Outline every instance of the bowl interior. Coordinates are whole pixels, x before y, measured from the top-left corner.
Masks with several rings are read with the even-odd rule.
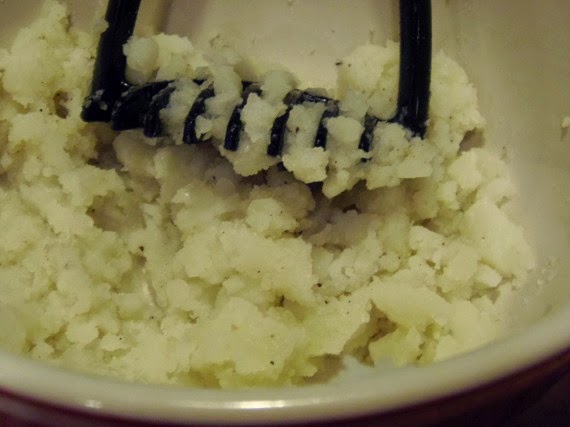
[[[570,114],[570,100],[565,95],[570,87],[570,34],[567,30],[570,12],[563,1],[554,0],[538,3],[528,0],[520,1],[515,9],[506,2],[473,1],[433,2],[434,52],[443,50],[462,65],[478,90],[481,109],[488,123],[484,137],[486,143],[508,158],[519,188],[521,217],[534,242],[539,261],[536,273],[519,293],[520,304],[513,304],[513,325],[525,325],[536,320],[555,307],[567,306],[570,301],[570,288],[565,281],[570,272],[570,264],[564,261],[569,251],[570,196],[564,189],[570,175],[568,164],[570,157],[569,133],[561,128],[562,119]],[[169,12],[157,18],[156,25],[171,33],[188,35],[198,47],[206,47],[212,39],[220,37],[262,62],[285,64],[311,86],[335,86],[335,62],[358,46],[369,42],[382,44],[388,39],[398,39],[398,1],[381,2],[370,0],[349,3],[342,0],[288,1],[242,1],[202,0],[190,2],[174,0]],[[240,11],[248,19],[240,19]]]
[[[570,194],[565,186],[570,182],[570,129],[561,129],[562,118],[570,115],[570,11],[565,0],[522,0],[516,3],[487,0],[466,0],[461,2],[433,1],[434,51],[442,50],[463,65],[478,91],[481,109],[488,122],[484,137],[487,144],[508,157],[521,194],[519,210],[536,248],[538,266],[528,283],[519,290],[511,308],[513,335],[484,349],[432,366],[399,369],[383,368],[374,370],[355,367],[331,384],[299,389],[240,392],[221,392],[152,388],[70,374],[0,353],[0,385],[24,393],[65,403],[128,413],[132,411],[177,418],[190,409],[204,421],[215,419],[214,410],[243,413],[243,409],[261,409],[261,413],[250,410],[243,420],[269,415],[265,410],[297,411],[297,417],[322,417],[324,411],[334,414],[393,408],[469,387],[531,364],[570,346],[570,285]],[[334,62],[365,42],[383,43],[387,38],[398,38],[397,1],[291,0],[208,0],[153,2],[147,1],[142,4],[148,13],[138,31],[152,31],[156,26],[174,33],[190,35],[197,46],[205,46],[215,37],[233,40],[239,50],[245,50],[268,63],[282,63],[289,67],[312,86],[334,86]],[[5,44],[18,27],[34,17],[38,2],[5,0],[0,6],[0,43]],[[70,1],[77,25],[87,25],[94,6],[92,2]]]

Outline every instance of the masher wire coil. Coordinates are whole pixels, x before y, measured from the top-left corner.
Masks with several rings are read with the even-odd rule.
[[[131,85],[125,78],[126,58],[123,52],[123,46],[133,33],[141,0],[109,0],[105,17],[109,24],[100,39],[90,95],[86,98],[82,112],[82,119],[87,122],[110,122],[113,129],[118,130],[142,128],[145,136],[150,137],[166,136],[160,116],[160,111],[167,107],[175,90],[175,81],[160,81],[139,85]],[[400,64],[397,108],[394,117],[387,122],[397,123],[408,129],[412,136],[424,137],[426,131],[430,95],[431,53],[431,0],[400,0]],[[314,142],[315,147],[327,148],[327,134],[326,121],[340,114],[338,100],[293,88],[284,98],[285,112],[274,120],[270,131],[267,155],[275,157],[282,153],[289,114],[294,106],[305,103],[322,103],[325,108],[320,118]],[[197,85],[205,85],[195,99],[184,121],[183,142],[187,144],[196,144],[205,141],[204,135],[196,135],[196,119],[206,112],[206,101],[216,95],[213,85],[203,80],[193,80]],[[242,101],[234,109],[229,119],[223,144],[226,150],[237,151],[243,126],[241,114],[251,94],[261,95],[262,91],[259,83],[243,81]],[[358,149],[368,153],[371,149],[375,128],[383,120],[366,113]]]

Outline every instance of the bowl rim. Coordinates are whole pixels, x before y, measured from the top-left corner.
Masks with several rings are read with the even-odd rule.
[[[427,404],[436,400],[461,395],[510,377],[516,377],[531,369],[539,369],[560,360],[568,366],[570,349],[570,305],[548,315],[533,325],[487,346],[442,362],[420,367],[412,366],[384,371],[378,375],[367,375],[341,382],[284,388],[241,390],[218,390],[135,384],[118,380],[72,372],[40,362],[5,352],[0,352],[0,396],[66,411],[82,413],[86,416],[104,417],[151,422],[186,422],[212,424],[228,422],[235,424],[326,421],[386,414]]]
[[[316,421],[361,422],[372,421],[407,423],[404,425],[422,425],[445,421],[464,416],[503,400],[505,395],[509,395],[509,402],[516,402],[523,392],[539,387],[539,397],[553,385],[570,367],[570,348],[543,361],[485,384],[410,406],[384,412],[374,412],[345,417]],[[60,425],[68,425],[70,420],[77,423],[77,418],[97,423],[102,422],[104,426],[117,425],[121,426],[135,422],[141,426],[164,424],[165,420],[145,418],[132,418],[122,414],[116,415],[94,411],[88,411],[84,408],[78,408],[53,405],[7,391],[0,388],[0,411],[2,407],[2,399],[23,402],[25,406],[33,405],[36,413],[30,421],[39,421],[37,410],[48,411],[48,418],[53,419],[52,410],[61,412],[65,415],[57,417]],[[195,425],[195,419],[178,420],[177,425],[182,421]],[[8,414],[0,412],[0,422],[5,421]],[[290,424],[289,420],[281,419],[282,423],[276,422],[271,424]],[[234,419],[231,425],[240,425],[244,423]],[[257,424],[257,421],[247,420],[248,425]],[[219,424],[219,420],[214,420],[212,424]]]

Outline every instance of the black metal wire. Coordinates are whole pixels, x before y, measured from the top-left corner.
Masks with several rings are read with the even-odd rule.
[[[91,94],[85,101],[82,112],[82,119],[87,122],[101,121],[106,122],[110,121],[115,104],[121,96],[129,87],[125,78],[126,58],[123,52],[123,46],[133,34],[140,5],[140,0],[109,0],[105,18],[108,23],[107,29],[101,34],[92,82]]]
[[[214,97],[215,93],[213,85],[209,85],[207,88],[201,91],[194,101],[192,106],[185,120],[183,136],[183,142],[187,144],[196,144],[202,142],[202,138],[196,135],[196,119],[206,111],[206,103],[207,99]]]
[[[431,0],[400,0],[400,57],[399,82],[397,108],[395,115],[389,122],[397,123],[410,130],[414,136],[424,137],[426,132],[430,97],[431,63],[432,50],[431,41]],[[371,150],[375,127],[380,120],[375,117],[367,114],[364,121],[364,131],[360,139],[359,148],[367,153]]]
[[[117,101],[120,104],[120,108],[113,108],[110,121],[113,129],[118,131],[136,128],[141,126],[145,122],[145,118],[149,113],[152,101],[158,94],[168,87],[171,81],[161,81],[151,83],[138,87],[131,87],[124,92]]]
[[[237,106],[234,109],[227,124],[226,133],[224,143],[224,148],[231,151],[236,151],[238,147],[240,135],[243,127],[243,123],[241,117],[242,112],[247,103],[249,96],[253,94],[261,95],[261,89],[259,84],[255,83],[249,83],[244,89],[242,95],[242,102]]]
[[[393,120],[410,130],[415,135],[423,137],[425,133],[429,107],[431,64],[431,2],[427,0],[400,0],[400,67],[397,112]]]

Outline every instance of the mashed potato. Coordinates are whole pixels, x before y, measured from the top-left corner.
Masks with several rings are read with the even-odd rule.
[[[174,138],[145,139],[139,131],[113,133],[107,125],[84,124],[79,116],[90,80],[97,37],[69,28],[64,7],[49,0],[35,24],[21,30],[10,49],[0,51],[1,94],[0,119],[0,345],[8,350],[72,369],[142,382],[179,384],[206,387],[243,387],[300,384],[338,365],[338,360],[350,355],[369,365],[390,361],[398,365],[438,361],[482,345],[506,333],[507,323],[500,308],[533,266],[533,256],[522,230],[512,219],[508,207],[516,192],[504,162],[486,148],[459,149],[467,133],[483,128],[475,91],[460,66],[441,53],[434,58],[430,120],[426,140],[408,140],[405,130],[395,124],[380,124],[369,162],[360,162],[361,153],[354,149],[366,110],[386,119],[394,112],[397,88],[398,46],[361,46],[340,64],[337,95],[343,115],[326,123],[332,140],[325,152],[309,147],[313,105],[301,105],[294,108],[289,126],[301,129],[289,137],[282,161],[290,173],[255,151],[256,143],[282,107],[279,90],[286,92],[293,76],[280,70],[259,77],[272,96],[258,96],[244,111],[244,136],[237,153],[227,153],[216,144],[178,145],[181,117],[196,91],[184,78],[200,72],[209,74],[224,92],[209,104],[210,113],[197,126],[218,138],[225,124],[215,113],[225,111],[238,93],[240,58],[224,54],[209,56],[194,50],[189,40],[164,35],[132,40],[127,47],[130,77],[142,81],[178,77],[180,88],[163,117]],[[303,183],[323,179],[322,189]]]

